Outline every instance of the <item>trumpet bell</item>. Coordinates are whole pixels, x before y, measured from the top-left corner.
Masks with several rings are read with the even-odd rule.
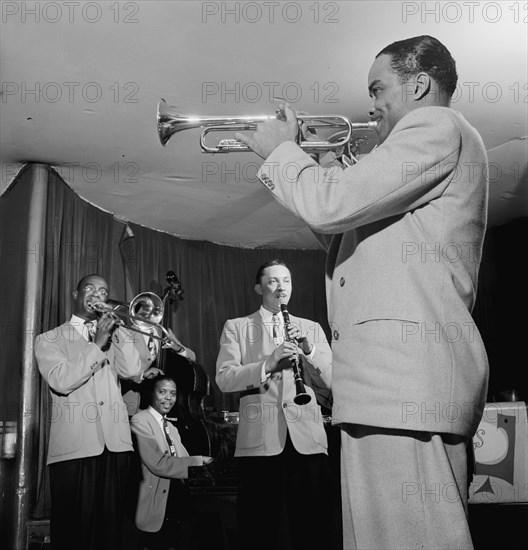
[[[199,117],[179,114],[174,106],[169,106],[163,98],[158,102],[157,117],[157,127],[159,140],[164,147],[173,134],[186,130],[198,128],[213,128],[228,130],[235,130],[254,129],[258,123],[269,119],[276,118],[276,116],[266,115],[244,116],[209,116]],[[217,148],[204,147],[202,139],[202,148],[206,153],[220,152]],[[243,150],[250,151],[246,146]]]
[[[185,130],[195,128],[201,126],[190,122],[190,118],[176,113],[173,107],[169,107],[164,99],[161,99],[158,104],[157,121],[157,127],[159,139],[162,145],[164,147],[174,133]]]

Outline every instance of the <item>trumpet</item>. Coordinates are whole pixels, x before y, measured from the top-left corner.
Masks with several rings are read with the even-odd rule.
[[[300,362],[298,350],[294,356],[292,364],[296,393],[293,401],[298,405],[305,405],[311,401],[311,396],[306,391],[300,369]],[[286,304],[282,303],[280,307],[283,316],[285,327],[285,338],[287,341],[291,341],[296,344],[295,340],[289,338],[288,334],[288,330],[291,324]]]
[[[94,300],[88,302],[88,306],[93,310],[101,314],[106,313],[112,314],[116,325],[125,327],[129,330],[157,339],[165,343],[170,342],[170,337],[166,329],[160,325],[163,318],[164,310],[164,304],[160,297],[151,292],[143,292],[134,297],[129,305],[115,300],[110,300],[106,302]],[[130,321],[131,325],[126,325],[126,320]],[[152,334],[149,330],[155,329]],[[162,336],[160,336],[158,331],[161,331]]]
[[[211,132],[217,132],[255,130],[258,123],[275,118],[284,121],[284,113],[278,109],[275,115],[229,116],[208,116],[202,117],[178,114],[175,107],[168,106],[165,100],[161,99],[158,104],[157,117],[157,129],[160,142],[164,147],[173,134],[189,129],[204,128],[200,137],[200,145],[203,152],[209,153],[248,152],[252,150],[242,142],[235,139],[221,139],[216,146],[207,145],[206,136]],[[359,130],[376,129],[376,122],[353,122],[347,117],[340,115],[303,115],[297,118],[299,125],[306,122],[309,128],[339,128],[339,138],[334,140],[318,141],[302,141],[298,145],[307,152],[323,152],[337,149],[346,146],[351,141],[353,132]]]

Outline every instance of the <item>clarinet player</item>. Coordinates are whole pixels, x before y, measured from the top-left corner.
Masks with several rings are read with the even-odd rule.
[[[273,260],[259,267],[256,277],[255,291],[263,298],[261,308],[248,316],[227,320],[223,328],[216,368],[216,381],[223,392],[240,392],[239,422],[235,454],[239,478],[239,491],[237,505],[238,524],[241,547],[265,549],[286,547],[304,549],[326,548],[330,530],[328,445],[319,404],[330,408],[331,351],[320,325],[312,321],[291,316],[287,328],[280,306],[288,303],[292,290],[292,275],[287,266],[279,260]],[[297,393],[293,367],[296,362],[302,365],[304,390],[311,400],[302,405],[296,403]],[[281,535],[290,537],[289,546]],[[306,521],[311,517],[318,517],[316,522]]]

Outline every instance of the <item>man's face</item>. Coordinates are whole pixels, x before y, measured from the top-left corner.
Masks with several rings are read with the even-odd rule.
[[[390,66],[391,56],[384,54],[375,59],[368,76],[369,94],[371,98],[370,114],[372,119],[377,121],[377,129],[380,144],[386,139],[398,121],[406,114],[418,106],[412,96],[412,77],[408,82],[402,83],[397,74]]]
[[[255,285],[255,291],[262,296],[262,303],[265,308],[271,312],[276,313],[280,311],[280,306],[282,303],[287,304],[291,296],[292,288],[291,275],[289,270],[286,266],[280,265],[275,265],[266,268],[261,278],[260,284]]]
[[[75,290],[73,293],[74,303],[73,313],[84,319],[93,319],[96,317],[96,313],[90,306],[90,301],[99,301],[106,302],[108,298],[108,287],[106,281],[102,278],[98,276],[92,276],[84,280],[83,286],[79,291]]]
[[[176,386],[174,382],[170,380],[164,380],[157,383],[154,388],[151,405],[157,412],[164,416],[172,409],[176,401],[177,393]]]

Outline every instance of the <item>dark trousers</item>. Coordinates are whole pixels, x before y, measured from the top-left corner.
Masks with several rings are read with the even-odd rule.
[[[97,456],[59,462],[50,465],[51,513],[50,535],[53,550],[117,550],[123,547],[124,510],[129,468],[130,453],[126,452],[117,453],[108,451],[106,447],[102,454]]]
[[[327,456],[323,454],[303,455],[296,451],[288,435],[285,448],[281,454],[269,457],[247,457],[238,459],[239,489],[237,504],[237,514],[240,549],[278,550],[287,549],[319,550],[331,547],[331,505],[330,474]]]
[[[153,550],[167,550],[170,548],[176,548],[179,550],[188,550],[193,549],[193,543],[192,526],[190,522],[181,520],[183,521],[166,520],[159,532],[149,532],[141,531],[140,537],[144,549]]]
[[[195,537],[193,532],[196,521],[196,510],[194,500],[190,494],[187,485],[179,479],[171,479],[170,487],[168,496],[164,521],[160,530],[156,532],[149,532],[141,531],[141,539],[145,547],[151,550],[166,550],[172,546],[181,550],[189,550],[196,547]],[[206,529],[207,525],[202,525],[201,528]]]
[[[160,530],[153,533],[141,531],[141,540],[145,548],[149,550],[166,550],[170,548],[176,548],[180,550],[221,550],[225,549],[222,526],[219,522],[218,514],[202,509],[196,496],[190,493],[186,484],[177,479],[172,479],[170,486],[164,521]]]

